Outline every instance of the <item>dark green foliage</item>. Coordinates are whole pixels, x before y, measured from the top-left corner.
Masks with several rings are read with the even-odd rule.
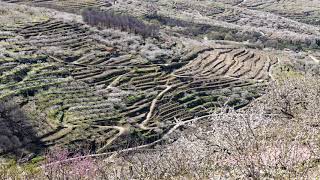
[[[128,104],[131,105],[140,100],[144,99],[145,97],[145,95],[143,94],[138,94],[136,95],[132,95],[128,96],[127,101]]]

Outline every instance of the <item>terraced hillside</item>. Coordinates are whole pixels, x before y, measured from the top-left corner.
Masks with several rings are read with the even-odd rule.
[[[83,9],[87,7],[95,7],[107,11],[112,11],[121,14],[131,13],[129,14],[152,24],[157,24],[161,26],[164,31],[174,36],[180,36],[191,37],[199,39],[220,40],[228,40],[254,43],[256,46],[269,47],[280,49],[290,48],[295,50],[310,49],[320,49],[320,29],[318,19],[320,7],[318,1],[286,0],[281,1],[277,0],[264,1],[254,0],[233,0],[203,1],[199,2],[194,0],[181,0],[169,1],[165,0],[149,1],[143,1],[137,0],[133,1],[119,0],[100,1],[96,0],[68,1],[52,0],[48,1],[4,0],[6,2],[11,2],[36,6],[43,6],[73,13],[80,14]]]
[[[4,2],[13,3],[23,4],[36,6],[41,7],[47,7],[72,13],[79,13],[81,9],[89,7],[107,7],[112,5],[112,3],[108,1],[102,0],[66,0],[68,1],[62,0],[31,0],[33,1],[27,0],[3,0]]]
[[[264,88],[273,78],[273,67],[283,59],[284,55],[280,56],[281,51],[257,49],[245,43],[238,43],[227,41],[212,41],[186,37],[181,30],[188,29],[189,24],[185,22],[180,25],[179,30],[169,29],[168,20],[163,24],[160,38],[147,38],[113,29],[100,30],[87,26],[78,15],[16,4],[25,4],[59,9],[66,6],[66,12],[76,12],[85,7],[99,7],[103,9],[112,8],[116,11],[121,11],[126,2],[120,1],[110,7],[106,1],[54,1],[5,1],[11,3],[1,3],[0,12],[3,15],[0,28],[0,101],[14,101],[28,116],[30,125],[35,133],[36,140],[26,141],[17,135],[0,134],[8,139],[7,145],[0,146],[0,153],[9,152],[16,148],[35,146],[48,147],[63,145],[73,148],[88,146],[94,151],[102,152],[153,143],[171,133],[177,123],[208,115],[226,105],[237,108],[242,108],[264,93]],[[248,22],[236,18],[247,17],[252,11],[246,12],[231,5],[216,6],[212,9],[202,9],[208,2],[195,7],[183,1],[173,5],[159,1],[162,8],[157,15],[163,15],[174,5],[171,13],[188,12],[193,8],[199,10],[199,27],[205,24],[214,26],[217,22],[234,23],[235,28]],[[316,27],[301,27],[297,21],[297,25],[293,24],[288,36],[297,33],[303,34],[300,38],[314,38],[320,33]],[[140,18],[145,2],[134,1],[127,6],[128,10],[134,7],[138,8],[136,16]],[[267,24],[266,33],[274,27]],[[13,140],[22,142],[8,146]],[[176,17],[176,22],[183,22],[181,17]],[[266,18],[266,23],[275,22]],[[261,19],[265,16],[255,15]],[[203,18],[204,14],[211,19]],[[182,33],[179,38],[176,33]],[[7,24],[5,20],[12,22]],[[316,59],[316,55],[310,56]]]
[[[313,0],[315,1],[308,1],[308,2],[301,0],[271,0],[267,1],[257,0],[251,0],[240,3],[242,7],[243,6],[247,7],[251,9],[262,10],[281,15],[281,16],[285,17],[301,22],[305,23],[319,26],[320,22],[319,18],[320,12],[319,1]]]
[[[117,11],[123,13],[129,11],[136,16],[151,22],[156,22],[162,25],[165,30],[177,36],[185,35],[188,37],[193,36],[198,39],[227,40],[242,42],[248,42],[267,47],[271,47],[280,49],[289,48],[293,49],[301,46],[305,49],[319,49],[320,28],[316,24],[319,8],[319,2],[317,1],[282,1],[231,1],[227,0],[211,1],[190,1],[184,0],[168,1],[164,0],[152,1],[128,1],[120,0],[111,7],[103,7],[103,9]],[[310,16],[303,16],[304,20],[300,20],[284,15],[294,12],[303,14],[304,10],[309,12]]]

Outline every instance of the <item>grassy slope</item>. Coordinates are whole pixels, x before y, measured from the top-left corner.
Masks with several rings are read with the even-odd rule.
[[[204,116],[226,104],[240,108],[261,95],[267,82],[273,78],[271,74],[275,63],[301,67],[296,61],[297,57],[301,58],[302,65],[306,62],[312,65],[316,63],[312,57],[316,49],[298,54],[276,50],[260,50],[251,48],[271,47],[268,42],[277,48],[294,47],[296,41],[309,46],[308,42],[319,36],[319,26],[300,23],[258,10],[248,10],[243,6],[233,6],[228,4],[205,2],[198,4],[181,0],[174,4],[159,0],[158,17],[149,19],[145,14],[149,5],[143,1],[135,1],[128,5],[124,0],[110,8],[118,12],[130,11],[137,17],[152,23],[160,23],[162,28],[160,40],[148,39],[116,30],[99,30],[88,27],[81,22],[81,17],[40,8],[33,8],[11,4],[2,3],[1,13],[2,23],[0,49],[1,71],[1,100],[18,98],[17,103],[25,111],[43,146],[66,145],[73,148],[85,145],[98,152],[136,146],[146,143],[151,143],[159,139],[172,128],[176,120],[186,121],[195,117]],[[217,33],[224,40],[235,40],[240,42],[226,41],[217,41]],[[79,10],[90,5],[82,4],[74,8]],[[253,45],[241,42],[250,40]],[[168,18],[158,20],[160,16]],[[209,40],[201,39],[208,36]],[[283,21],[278,23],[278,17]],[[156,107],[154,111],[151,104]],[[21,147],[28,146],[23,143]]]

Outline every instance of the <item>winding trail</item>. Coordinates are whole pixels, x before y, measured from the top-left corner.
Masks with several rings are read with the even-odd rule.
[[[118,131],[117,135],[113,136],[112,138],[108,140],[106,144],[104,146],[97,150],[97,153],[101,153],[106,151],[106,150],[109,146],[113,142],[119,137],[129,132],[129,127],[115,126],[101,126],[95,125],[91,127],[96,127],[102,129],[114,129],[118,130]]]
[[[77,157],[64,160],[60,161],[53,162],[42,166],[42,168],[58,164],[70,162],[81,159],[88,158],[94,158],[101,157],[105,156],[114,157],[122,153],[126,153],[143,149],[153,146],[161,142],[162,141],[166,140],[169,136],[171,134],[177,129],[182,126],[188,123],[191,123],[205,118],[209,118],[213,116],[211,115],[212,114],[200,117],[185,121],[177,121],[171,129],[159,139],[151,143],[135,147],[125,149],[117,151],[112,152],[100,153],[82,156]],[[109,126],[112,127],[114,126]]]
[[[277,56],[277,62],[273,64],[272,65],[271,60],[269,56],[268,55],[268,60],[271,64],[269,69],[268,74],[272,81],[275,81],[275,79],[272,73],[273,67],[279,63],[280,61],[280,60]]]
[[[63,122],[61,124],[62,129],[61,129],[54,133],[49,136],[41,138],[40,140],[43,142],[48,142],[59,139],[63,137],[69,133],[72,132],[73,129],[77,127],[80,127],[80,125],[75,125]]]
[[[310,54],[309,56],[315,63],[320,64],[320,60],[315,57],[314,56]]]
[[[165,89],[157,95],[158,96],[154,99],[153,100],[151,104],[150,109],[148,113],[146,119],[138,126],[142,129],[145,130],[149,129],[146,126],[146,125],[150,120],[153,114],[156,107],[157,103],[164,95],[166,93],[173,87],[171,86],[167,86],[166,89]]]
[[[107,89],[113,88],[114,87],[120,82],[121,78],[122,78],[129,73],[125,73],[127,74],[123,74],[119,76],[110,83],[107,87]]]

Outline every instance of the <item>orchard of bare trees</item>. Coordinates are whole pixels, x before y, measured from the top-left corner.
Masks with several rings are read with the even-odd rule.
[[[119,29],[123,31],[125,31],[135,33],[143,36],[144,37],[155,37],[159,35],[159,27],[155,25],[149,25],[144,23],[143,21],[136,18],[132,16],[128,15],[117,14],[117,13],[110,11],[101,11],[97,9],[91,9],[85,9],[82,13],[83,20],[90,25],[100,27]]]

